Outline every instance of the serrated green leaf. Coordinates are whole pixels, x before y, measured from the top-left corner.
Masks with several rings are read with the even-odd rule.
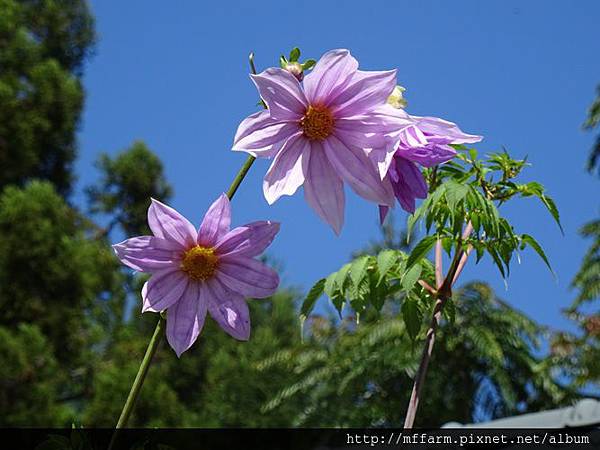
[[[551,214],[560,229],[562,234],[564,235],[564,231],[562,225],[560,221],[560,217],[559,212],[553,199],[548,196],[542,194],[540,197],[541,200]]]
[[[492,247],[488,246],[488,253],[491,255],[494,262],[497,267],[501,273],[503,278],[506,279],[506,274],[503,265],[502,261],[499,256],[496,250]]]
[[[456,182],[456,181],[451,180],[444,183],[445,189],[445,194],[446,200],[448,205],[451,210],[455,210],[458,203],[462,201],[469,191],[469,187],[467,185]]]
[[[339,290],[344,291],[347,281],[348,271],[349,273],[352,263],[347,263],[349,264],[346,264],[338,271],[336,276],[334,280],[336,285]]]
[[[326,279],[324,278],[318,281],[312,286],[302,304],[300,314],[304,317],[308,317],[314,307],[315,304],[318,299],[323,293]]]
[[[325,294],[331,298],[332,298],[337,287],[335,280],[337,276],[337,272],[334,272],[327,277],[324,284],[324,290]]]
[[[398,255],[396,251],[389,249],[387,249],[380,252],[377,257],[377,262],[379,277],[378,284],[383,280],[392,267],[394,267],[398,261]]]
[[[418,303],[414,298],[410,297],[406,297],[403,302],[401,310],[403,315],[403,319],[410,337],[414,342],[420,330],[423,318],[423,316]]]
[[[360,285],[367,274],[367,268],[369,261],[369,256],[362,256],[357,259],[351,263],[350,272],[350,279],[355,287],[361,286]]]
[[[437,239],[437,236],[426,236],[415,246],[410,255],[407,261],[406,268],[408,270],[416,263],[427,255],[434,245]]]
[[[539,243],[531,236],[527,234],[523,234],[521,237],[522,241],[534,249],[534,250],[540,257],[544,262],[552,274],[555,276],[555,274],[553,270],[545,253]]]
[[[404,290],[408,292],[412,289],[418,280],[421,275],[422,269],[421,264],[416,264],[406,272],[402,278],[401,283]]]

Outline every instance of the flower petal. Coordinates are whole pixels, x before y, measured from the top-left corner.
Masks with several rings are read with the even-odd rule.
[[[357,194],[368,200],[382,205],[393,206],[395,201],[393,190],[389,182],[385,180],[381,180],[362,149],[352,146],[347,145],[334,136],[331,136],[322,142],[326,155],[334,169],[352,188]]]
[[[195,283],[189,283],[188,288],[179,301],[167,309],[167,326],[166,330],[167,340],[176,353],[179,358],[184,351],[190,348],[197,338],[204,324],[208,303],[209,294],[205,284]]]
[[[303,162],[303,158],[308,158],[310,147],[309,142],[300,132],[287,140],[286,144],[282,148],[273,161],[265,176],[263,184],[263,190],[265,198],[270,205],[284,195],[293,195],[300,186],[304,183]]]
[[[396,169],[403,182],[408,185],[417,198],[426,198],[428,193],[428,187],[421,171],[416,164],[413,163],[402,158],[395,158]]]
[[[219,325],[223,330],[236,339],[244,341],[249,339],[251,327],[250,322],[250,316],[248,306],[243,296],[239,294],[226,289],[217,279],[213,279],[206,285],[210,290],[211,294],[208,306],[208,310],[211,316]]]
[[[431,117],[422,117],[412,116],[413,119],[417,120],[418,126],[424,133],[440,137],[442,137],[447,141],[443,143],[455,144],[474,143],[481,141],[484,137],[480,136],[467,134],[461,131],[459,127],[454,123],[439,118]]]
[[[444,163],[454,158],[457,153],[452,147],[444,144],[430,144],[423,147],[413,147],[407,148],[399,147],[396,154],[407,160],[415,162],[425,167],[430,167]]]
[[[383,205],[379,205],[379,212],[380,224],[384,225],[383,224],[389,212],[389,207]]]
[[[180,256],[181,246],[176,243],[152,236],[141,236],[139,237],[134,237],[112,246],[117,256],[123,264],[137,271],[151,273],[163,269],[167,269],[171,267],[176,266]]]
[[[214,246],[216,242],[229,232],[231,219],[231,208],[229,198],[223,193],[210,207],[204,217],[198,231],[197,244],[208,247]]]
[[[188,220],[175,210],[157,200],[152,199],[152,203],[148,211],[148,223],[151,230],[156,237],[162,238],[179,244],[183,246],[190,246],[195,244],[197,233],[194,226]]]
[[[264,100],[268,107],[269,113],[271,118],[277,120],[300,120],[305,112],[308,105],[304,94],[301,89],[299,81],[289,72],[280,68],[270,68],[257,75],[250,75],[252,80],[256,86],[262,99]]]
[[[188,286],[188,277],[183,273],[177,270],[168,270],[156,273],[145,283],[142,289],[142,298],[143,302],[142,311],[160,312],[170,307],[182,297]]]
[[[356,59],[352,57],[349,51],[344,49],[337,49],[325,53],[316,64],[312,71],[304,77],[303,83],[305,92],[310,104],[320,104],[329,105],[329,101],[335,98],[351,80],[358,68],[358,63]]]
[[[385,104],[388,98],[393,91],[396,85],[396,70],[386,71],[363,71],[357,70],[349,83],[341,93],[332,101],[330,105],[336,117],[341,116],[350,116],[364,113],[378,106]]]
[[[312,145],[310,156],[305,172],[304,194],[306,200],[322,219],[331,226],[336,234],[340,234],[344,219],[345,194],[343,188],[343,182],[334,169],[328,159],[322,146],[319,142],[315,141]]]
[[[239,126],[234,139],[233,151],[244,151],[258,157],[272,157],[280,148],[288,137],[299,131],[299,123],[276,121],[271,118],[268,111],[262,111],[251,115],[245,119]]]
[[[247,257],[235,255],[236,256],[222,256],[219,262],[217,277],[225,286],[225,287],[246,297],[264,298],[274,294],[279,284],[279,278],[276,272],[257,260]]]
[[[215,251],[220,255],[254,257],[260,255],[270,244],[279,230],[280,224],[276,222],[266,221],[259,221],[240,227],[234,229],[222,238],[215,247]]]

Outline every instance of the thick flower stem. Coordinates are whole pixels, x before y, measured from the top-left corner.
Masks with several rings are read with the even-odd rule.
[[[461,241],[458,243],[455,254],[447,274],[441,282],[442,264],[440,240],[436,248],[435,268],[436,270],[436,290],[434,291],[429,287],[430,292],[435,292],[436,302],[434,306],[431,322],[426,335],[425,344],[417,373],[415,377],[404,424],[404,429],[409,429],[413,427],[414,422],[419,403],[421,392],[425,379],[428,367],[432,354],[435,341],[436,333],[440,323],[443,309],[447,300],[451,298],[452,294],[452,287],[463,269],[471,250],[470,245],[465,252],[461,243],[468,238],[473,230],[471,221],[466,226],[463,232]]]

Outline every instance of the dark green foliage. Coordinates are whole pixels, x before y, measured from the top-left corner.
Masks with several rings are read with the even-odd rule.
[[[77,0],[32,0],[28,1],[0,0],[0,168],[0,188],[12,183],[22,185],[33,177],[50,180],[61,194],[68,194],[73,180],[71,166],[76,154],[76,131],[83,105],[84,95],[78,75],[94,41],[93,21],[85,1]]]
[[[569,403],[575,396],[573,392],[558,385],[554,380],[550,364],[536,356],[544,329],[496,297],[490,288],[482,283],[470,283],[455,293],[453,300],[456,320],[443,321],[431,364],[435,369],[429,371],[416,426],[437,426],[449,421],[470,422],[474,420],[484,420],[527,411],[535,411]],[[337,326],[331,320],[317,315],[309,318],[309,338],[302,347],[276,353],[258,364],[260,369],[269,370],[273,367],[284,367],[293,375],[288,385],[273,395],[262,409],[268,413],[289,404],[297,404],[292,424],[306,426],[398,426],[402,423],[420,353],[416,351],[402,320],[397,317],[392,303],[378,315],[367,312],[357,327],[350,317]]]
[[[71,419],[73,412],[61,400],[59,396],[65,392],[64,386],[66,379],[53,355],[53,349],[39,329],[34,325],[22,323],[12,329],[0,326],[0,391],[0,426],[16,426],[20,425],[37,426],[63,426]]]
[[[205,328],[195,345],[179,359],[169,347],[162,345],[156,356],[131,421],[130,426],[188,426],[205,427],[228,426],[288,426],[296,406],[291,404],[275,412],[264,414],[259,409],[272,393],[286,385],[290,375],[285,369],[277,368],[264,372],[256,370],[255,362],[283,349],[293,347],[300,341],[293,291],[283,291],[270,299],[250,300],[252,327],[251,343],[238,342],[224,333],[211,319],[207,319]],[[86,407],[82,418],[87,426],[114,426],[141,359],[157,315],[149,313],[140,318],[137,307],[132,320],[124,326],[106,352],[94,376],[92,397]]]
[[[1,311],[0,324],[13,328],[22,322],[35,323],[57,353],[57,359],[64,364],[72,364],[82,358],[82,352],[92,344],[95,332],[91,315],[99,306],[100,299],[118,290],[121,278],[116,270],[119,265],[105,241],[90,239],[96,229],[74,210],[66,204],[49,183],[35,181],[21,189],[14,187],[7,187],[0,197],[0,306]]]
[[[105,232],[109,233],[113,225],[119,225],[127,236],[149,234],[147,223],[147,211],[151,198],[163,201],[168,201],[173,191],[164,177],[162,163],[156,155],[150,151],[143,142],[139,141],[113,158],[106,154],[101,154],[97,162],[97,166],[101,173],[100,185],[88,188],[88,193],[92,212],[107,214],[113,217],[111,224]]]

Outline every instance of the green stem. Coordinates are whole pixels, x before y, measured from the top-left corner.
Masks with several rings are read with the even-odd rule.
[[[250,155],[247,159],[242,167],[239,171],[226,194],[231,201],[237,190],[242,181],[245,177],[250,168],[254,162],[256,158]]]
[[[165,320],[162,315],[161,315],[151,338],[135,379],[124,406],[116,426],[117,429],[125,427],[128,421],[145,379],[153,357],[161,341],[165,324]]]

